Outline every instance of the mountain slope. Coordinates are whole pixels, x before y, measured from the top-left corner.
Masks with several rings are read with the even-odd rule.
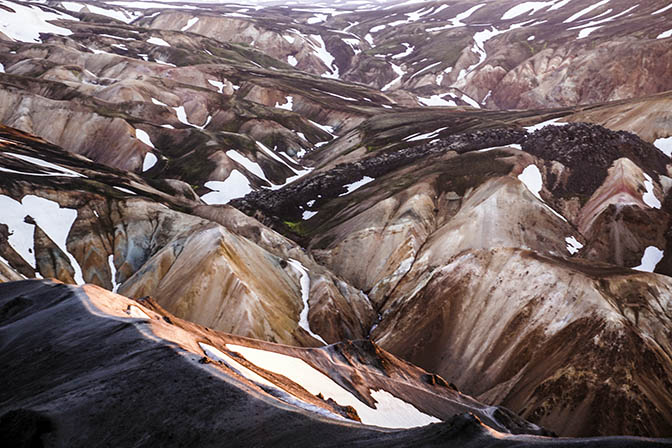
[[[184,322],[157,309],[110,293],[96,287],[77,288],[45,282],[32,281],[0,285],[3,351],[3,376],[10,379],[12,403],[1,407],[0,427],[4,440],[20,443],[47,443],[54,446],[84,446],[94,437],[101,443],[147,446],[159,444],[198,444],[202,446],[217,446],[225,439],[234,447],[252,444],[291,444],[297,446],[333,446],[348,443],[358,446],[382,446],[414,444],[437,446],[453,441],[465,446],[562,446],[575,442],[525,436],[511,436],[488,428],[472,415],[464,415],[414,431],[391,431],[344,421],[310,403],[317,402],[326,407],[334,404],[311,395],[290,378],[278,376],[259,368],[236,353],[278,351],[288,358],[321,367],[330,362],[328,352],[321,350],[314,353],[235,338]],[[377,350],[372,351],[352,345],[329,348],[333,356],[340,352],[350,364],[346,369],[360,369],[367,379],[381,364],[388,373],[395,370],[407,376],[398,386],[407,389],[410,378],[422,372]],[[588,446],[667,446],[664,442],[614,438],[581,441]],[[458,398],[471,406],[478,404],[447,387],[425,383],[424,388]],[[203,356],[203,346],[207,353],[219,353],[223,363]],[[148,362],[157,368],[154,374],[147,376],[144,367]],[[249,431],[249,419],[254,419],[259,430]],[[143,419],[127,419],[128,415],[142,413]],[[47,365],[47,374],[36,376]],[[209,345],[220,346],[228,355]],[[296,371],[298,381],[305,381]],[[497,410],[490,417],[503,414]]]

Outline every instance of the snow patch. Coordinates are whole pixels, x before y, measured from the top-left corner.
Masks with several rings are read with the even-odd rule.
[[[381,88],[381,91],[386,91],[391,87],[397,83],[402,81],[401,80],[405,74],[405,72],[400,66],[390,62],[390,64],[397,77]]]
[[[578,35],[577,40],[582,39],[587,37],[594,31],[602,27],[600,26],[595,26],[597,27],[593,27],[581,29]]]
[[[192,27],[193,27],[199,20],[198,16],[193,18],[189,19],[186,25],[179,30],[183,32],[188,30]]]
[[[36,264],[33,244],[34,238],[34,225],[24,222],[24,216],[30,216],[68,258],[74,271],[74,279],[77,284],[84,284],[81,267],[75,258],[67,250],[66,242],[72,226],[78,216],[77,209],[62,208],[57,202],[33,195],[27,195],[19,202],[7,196],[0,195],[0,221],[7,225],[10,231],[9,243],[23,259],[36,269]]]
[[[124,193],[132,195],[136,195],[136,193],[131,190],[122,187],[116,186],[113,187],[113,188]]]
[[[112,290],[113,293],[117,293],[118,289],[120,285],[116,280],[117,272],[116,267],[114,263],[114,256],[115,255],[111,254],[108,257],[108,263],[111,275],[111,282],[113,287]]]
[[[311,39],[316,43],[309,41],[314,50],[313,52],[324,64],[327,68],[329,70],[321,75],[322,76],[328,78],[338,79],[339,75],[339,71],[338,67],[334,62],[335,58],[332,54],[327,51],[325,42],[320,35],[310,35]]]
[[[566,243],[568,252],[572,255],[573,255],[579,251],[583,246],[574,236],[570,236],[565,238]]]
[[[152,152],[147,152],[149,153],[146,153],[143,161],[143,165],[142,172],[145,172],[149,170],[157,163],[158,159]]]
[[[50,33],[63,36],[70,36],[72,33],[69,29],[54,25],[48,22],[54,20],[63,19],[75,21],[80,21],[71,15],[49,11],[45,11],[36,6],[27,6],[13,2],[8,5],[4,2],[0,1],[0,5],[8,7],[15,13],[0,7],[0,31],[12,39],[24,42],[42,42],[40,38],[40,33]]]
[[[148,39],[147,42],[151,44],[161,46],[170,47],[170,44],[164,40],[160,38],[154,37],[152,37]]]
[[[206,204],[211,205],[226,204],[234,199],[243,197],[253,191],[248,179],[239,171],[235,169],[230,173],[228,178],[224,181],[208,181],[203,185],[212,190],[214,190],[206,194],[200,197]]]
[[[407,48],[404,52],[392,56],[392,59],[401,59],[408,56],[413,53],[414,49],[414,47],[407,43],[403,43],[401,44]]]
[[[655,195],[654,191],[654,187],[652,179],[648,174],[644,173],[645,179],[644,184],[646,191],[643,195],[642,199],[646,205],[653,208],[660,209],[661,207],[661,203]]]
[[[136,305],[130,305],[127,311],[127,312],[131,317],[135,318],[146,319],[150,319],[150,317]]]
[[[507,20],[515,18],[523,14],[530,13],[527,15],[532,15],[536,13],[536,12],[549,6],[554,5],[557,1],[535,1],[533,2],[525,2],[517,5],[507,10],[501,18],[501,20]]]
[[[315,14],[314,16],[309,18],[306,22],[311,25],[320,23],[324,22],[330,17],[326,14]]]
[[[410,142],[413,141],[417,141],[421,140],[430,139],[438,136],[440,132],[448,128],[449,127],[444,127],[437,129],[434,131],[427,133],[413,136],[410,138],[407,137],[405,140]]]
[[[313,211],[304,211],[302,214],[302,220],[306,221],[310,219],[318,213],[319,212]]]
[[[532,133],[543,128],[547,126],[564,126],[568,124],[569,123],[563,122],[559,122],[557,121],[561,118],[557,118],[549,120],[534,125],[525,127],[524,129],[526,129],[527,133]]]
[[[208,79],[208,83],[218,89],[218,93],[222,94],[225,85],[224,83],[220,81],[212,80]]]
[[[327,376],[301,359],[273,352],[230,344],[226,344],[227,348],[240,354],[252,363],[263,369],[282,375],[300,385],[310,393],[314,395],[322,394],[325,399],[332,399],[342,406],[353,406],[364,424],[390,428],[411,428],[439,422],[439,419],[421,412],[412,405],[383,390],[370,390],[370,394],[376,402],[375,408],[370,407],[358,399],[354,395]]]
[[[669,157],[672,156],[672,136],[669,137],[656,139],[653,145]]]
[[[654,272],[655,269],[658,263],[662,260],[665,252],[661,250],[654,246],[650,246],[646,248],[641,260],[640,265],[633,268],[635,270],[646,272]]]
[[[672,3],[652,13],[652,15],[655,15],[663,13],[670,9],[672,9]]]
[[[664,39],[668,38],[672,36],[672,29],[669,30],[664,32],[660,34],[655,38],[657,39]]]
[[[341,196],[345,196],[353,192],[367,184],[375,180],[375,179],[368,176],[364,176],[362,179],[353,183],[344,185],[344,187],[348,189],[347,190],[346,192],[339,195],[339,197]]]
[[[136,138],[142,142],[143,143],[155,149],[155,147],[150,138],[148,134],[143,130],[139,129],[135,129]]]
[[[432,95],[432,96],[428,98],[422,97],[417,98],[420,103],[426,106],[436,106],[451,107],[455,107],[458,105],[452,100],[446,100],[442,98],[448,94],[438,95]]]
[[[52,176],[75,177],[87,177],[74,171],[46,161],[33,157],[9,152],[5,152],[4,154],[27,162],[41,167],[55,171],[55,172],[43,174],[32,174],[38,176]],[[30,175],[32,173],[20,173]],[[12,170],[3,169],[11,172]]]
[[[291,111],[293,110],[293,97],[291,96],[286,96],[285,99],[285,103],[281,104],[280,105],[277,101],[274,107]]]
[[[518,178],[527,188],[534,196],[543,201],[539,193],[541,191],[543,183],[541,174],[538,167],[536,165],[532,164],[525,168]]]
[[[570,23],[581,17],[602,6],[608,3],[611,0],[602,0],[598,2],[589,6],[574,14],[567,19],[562,22],[564,23]]]
[[[258,177],[271,184],[270,180],[267,179],[263,170],[259,164],[250,160],[236,151],[234,150],[229,150],[225,152],[229,158],[235,161],[244,167],[248,171],[252,173]]]
[[[313,337],[326,345],[327,344],[322,337],[311,331],[308,318],[309,310],[310,286],[310,277],[306,268],[298,261],[294,259],[289,259],[288,262],[301,276],[300,282],[303,307],[299,317],[299,326],[309,333]]]
[[[486,4],[480,4],[476,5],[451,19],[449,24],[437,27],[429,28],[425,31],[432,32],[441,31],[443,30],[460,27],[467,26],[462,20],[469,18],[472,14],[485,5]]]

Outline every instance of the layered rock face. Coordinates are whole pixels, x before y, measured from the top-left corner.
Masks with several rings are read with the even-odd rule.
[[[35,444],[77,446],[94,439],[117,445],[221,445],[222,438],[235,445],[366,446],[666,446],[669,442],[609,436],[672,436],[671,258],[670,205],[672,138],[669,4],[658,0],[636,5],[620,0],[569,0],[486,2],[279,4],[273,0],[253,5],[166,2],[0,2],[0,11],[0,337],[3,377],[12,378],[0,408],[0,429]],[[120,432],[133,408],[147,415]]]
[[[14,167],[3,174],[2,201],[6,208],[3,216],[17,240],[11,236],[3,241],[2,256],[13,269],[27,277],[50,276],[65,282],[87,282],[137,297],[150,295],[176,314],[214,328],[261,339],[304,345],[318,344],[322,337],[310,334],[310,321],[318,322],[323,337],[332,342],[364,337],[374,318],[373,309],[364,295],[318,265],[296,245],[229,208],[222,209],[212,219],[219,220],[227,226],[184,212],[201,203],[162,193],[135,177],[117,173],[67,155],[48,145],[42,144],[39,151],[26,145],[30,140],[20,134],[5,129],[3,145],[3,167]],[[42,205],[69,216],[68,220],[55,222],[40,209]],[[43,169],[48,152],[59,154],[63,161]],[[323,319],[338,310],[339,320]],[[35,261],[22,259],[28,254],[32,254]]]

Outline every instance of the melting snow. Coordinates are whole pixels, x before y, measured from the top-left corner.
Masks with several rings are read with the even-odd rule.
[[[23,259],[35,268],[36,266],[33,243],[34,239],[34,225],[24,222],[24,217],[28,215],[32,217],[39,226],[69,259],[71,265],[75,272],[74,279],[77,284],[84,284],[81,269],[77,261],[68,251],[66,245],[67,237],[78,214],[76,209],[63,208],[56,202],[33,195],[27,195],[19,202],[7,196],[0,195],[0,210],[2,210],[0,221],[7,225],[10,231],[9,243]]]
[[[309,18],[307,21],[308,24],[315,24],[323,22],[327,20],[329,16],[326,14],[315,14],[314,16]]]
[[[128,309],[127,313],[132,317],[135,318],[146,319],[150,319],[150,317],[136,305],[131,305]]]
[[[117,292],[120,285],[117,283],[116,279],[117,271],[114,262],[114,256],[115,255],[111,254],[108,257],[108,263],[111,275],[111,282],[113,287],[112,292],[116,293]]]
[[[281,389],[276,385],[236,361],[216,348],[204,343],[199,343],[206,356],[222,362],[234,371],[251,381],[260,385],[267,389],[273,389],[273,395],[281,400],[333,419],[342,420],[346,419],[325,409],[303,401]]]
[[[353,51],[355,55],[359,55],[362,51],[360,47],[360,40],[355,38],[343,38],[342,41],[349,45]]]
[[[528,190],[536,197],[540,200],[542,199],[539,193],[542,188],[542,177],[540,172],[537,166],[533,164],[527,166],[518,177],[519,180],[524,183]]]
[[[293,259],[289,259],[288,262],[292,267],[300,273],[301,277],[300,282],[303,305],[299,320],[299,326],[309,333],[312,336],[326,345],[327,344],[322,337],[311,331],[308,318],[309,310],[310,286],[310,277],[305,267],[298,261]]]
[[[146,153],[143,161],[143,165],[142,172],[145,172],[149,170],[156,164],[158,160],[156,156],[151,152],[147,152],[149,153]]]
[[[225,181],[210,181],[205,183],[204,186],[214,191],[204,194],[201,198],[205,203],[209,205],[226,204],[234,199],[243,197],[252,191],[249,181],[242,173],[234,169]]]
[[[330,378],[301,359],[277,353],[231,344],[227,344],[228,349],[239,353],[252,363],[264,369],[284,376],[300,385],[310,393],[314,395],[322,394],[325,399],[331,398],[342,406],[352,406],[356,410],[363,424],[372,425],[389,428],[410,428],[440,422],[437,418],[423,413],[412,405],[383,390],[370,390],[371,396],[376,402],[375,408],[371,408]]]
[[[188,30],[193,26],[199,21],[199,18],[198,17],[194,17],[194,18],[189,19],[187,23],[184,27],[182,27],[180,31],[184,31],[183,32]]]
[[[568,124],[568,123],[563,122],[559,122],[557,121],[561,118],[557,118],[549,120],[534,125],[525,127],[525,128],[528,133],[532,133],[543,128],[547,126],[564,126]]]
[[[672,8],[672,3],[652,13],[652,15],[660,14]]]
[[[591,5],[585,8],[571,16],[562,23],[570,23],[581,17],[602,6],[609,2],[611,0],[602,0],[597,3]]]
[[[208,79],[208,83],[218,89],[218,93],[223,93],[224,83],[219,81],[213,80]]]
[[[90,12],[104,16],[110,17],[116,19],[125,23],[129,23],[141,14],[140,13],[134,12],[120,11],[102,8],[88,3],[84,5],[80,3],[72,2],[61,2],[64,8],[70,11],[79,12],[86,6]]]
[[[205,123],[201,126],[194,125],[188,121],[187,115],[184,106],[181,106],[172,108],[175,110],[177,117],[180,122],[189,126],[197,128],[203,130],[210,122],[212,117],[208,116]]]
[[[367,41],[371,47],[375,47],[374,41],[372,35],[369,33],[367,33],[364,38]]]
[[[653,208],[660,209],[661,207],[661,202],[657,198],[654,193],[654,187],[652,179],[648,174],[644,173],[645,178],[644,185],[647,191],[643,194],[642,199],[646,205]]]
[[[672,136],[655,140],[654,145],[657,148],[669,157],[672,156]]]
[[[486,5],[484,4],[473,6],[473,7],[459,14],[454,18],[449,20],[451,23],[446,25],[432,28],[427,28],[427,31],[430,32],[440,31],[452,28],[467,26],[466,24],[461,21],[469,17],[476,11]]]
[[[271,184],[273,183],[267,179],[263,170],[259,164],[250,160],[234,150],[229,150],[225,153],[228,157],[240,164],[248,171],[260,178]]]
[[[335,131],[333,126],[325,125],[323,125],[314,121],[310,120],[308,120],[311,124],[326,132],[333,136]]]
[[[287,58],[288,64],[294,67],[298,64],[298,60],[293,55],[289,55]]]
[[[641,260],[641,262],[639,266],[633,268],[633,269],[644,272],[654,272],[657,265],[662,259],[664,255],[664,251],[661,250],[654,246],[650,246],[646,248]]]
[[[314,50],[314,54],[321,59],[326,66],[328,71],[322,74],[323,77],[330,78],[338,79],[339,75],[339,71],[338,67],[334,64],[335,58],[327,51],[325,43],[320,35],[311,35],[312,40],[314,40],[317,44],[310,43]]]
[[[444,94],[442,95],[432,95],[431,97],[427,98],[422,97],[418,97],[418,101],[422,104],[426,106],[440,106],[455,107],[458,105],[452,100],[446,100],[441,97],[448,94]]]
[[[286,102],[280,105],[277,101],[274,107],[291,111],[293,110],[293,97],[291,96],[286,96],[285,98]]]
[[[5,155],[20,159],[29,163],[46,168],[57,172],[43,174],[33,173],[20,173],[22,172],[6,169],[1,169],[4,171],[22,174],[40,176],[52,176],[75,177],[87,177],[75,171],[60,166],[34,157],[8,152],[3,155]]]
[[[143,143],[151,147],[151,148],[155,148],[148,134],[143,130],[139,129],[135,129],[136,138],[142,142]]]
[[[448,128],[449,127],[443,127],[431,132],[414,136],[410,137],[412,138],[407,138],[407,141],[415,141],[427,139],[430,139],[438,136],[440,132]]]
[[[302,215],[302,220],[304,220],[305,221],[310,219],[318,213],[319,212],[313,211],[304,211]]]
[[[344,185],[347,189],[348,190],[344,193],[343,193],[338,196],[345,196],[355,191],[365,185],[375,180],[375,179],[368,176],[364,176],[362,179],[353,183]]]
[[[393,56],[392,55],[392,59],[400,59],[408,56],[413,53],[414,49],[414,47],[407,43],[402,43],[402,45],[406,47],[406,50],[402,53],[397,54]]]
[[[581,39],[587,37],[594,31],[600,28],[602,26],[595,26],[597,25],[617,19],[617,18],[627,14],[631,11],[640,5],[635,5],[613,16],[608,17],[601,20],[594,20],[584,24],[574,27],[567,29],[570,30],[581,29],[577,39]],[[609,9],[605,14],[607,14],[613,10]]]
[[[570,236],[565,238],[566,243],[568,252],[572,255],[573,255],[579,251],[583,246],[574,236]]]
[[[533,15],[538,11],[547,7],[555,4],[557,2],[555,0],[547,1],[525,2],[515,6],[508,10],[501,18],[501,20],[507,20],[515,18],[525,13],[529,12],[528,16],[529,15]]]
[[[136,193],[128,189],[122,187],[116,186],[112,187],[117,190],[131,195],[136,195]]]
[[[667,31],[666,31],[658,35],[656,39],[664,39],[668,38],[672,36],[672,29]]]
[[[518,178],[534,196],[538,198],[543,203],[546,208],[567,223],[567,219],[552,208],[541,198],[540,194],[543,184],[542,177],[538,167],[533,164],[529,164],[523,171],[518,177]]]
[[[578,35],[577,39],[582,39],[589,36],[592,32],[602,27],[600,26],[595,26],[597,27],[593,27],[581,29]]]
[[[170,47],[170,44],[168,43],[164,40],[160,38],[154,37],[152,37],[148,39],[147,42],[154,45]]]
[[[400,66],[390,62],[390,64],[393,70],[397,75],[397,77],[381,88],[381,91],[385,91],[398,82],[400,82],[403,77],[405,74],[405,72]]]
[[[0,7],[0,31],[9,37],[15,40],[25,42],[41,42],[40,33],[51,33],[64,36],[72,35],[72,32],[68,29],[54,25],[48,22],[52,20],[63,19],[78,21],[78,19],[67,14],[58,13],[50,11],[44,11],[36,6],[27,6],[16,3],[12,3],[8,5],[4,2],[0,1],[0,6],[4,6],[15,11],[14,13]]]

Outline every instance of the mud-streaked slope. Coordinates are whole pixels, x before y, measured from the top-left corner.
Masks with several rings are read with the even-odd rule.
[[[667,331],[670,287],[668,277],[645,274],[617,266],[664,272],[650,256],[651,249],[664,250],[670,213],[662,206],[668,194],[668,159],[657,148],[631,134],[582,123],[547,125],[527,130],[511,127],[452,134],[428,144],[413,146],[409,139],[397,150],[381,149],[354,162],[318,170],[284,191],[252,194],[239,204],[286,214],[282,219],[296,219],[294,208],[305,211],[291,229],[318,260],[367,293],[379,315],[370,337],[397,355],[450,378],[458,387],[510,404],[514,410],[562,434],[581,435],[622,433],[667,435],[670,430],[669,397],[664,396],[670,371]],[[614,370],[596,369],[618,356]],[[618,413],[603,412],[604,400],[610,401]],[[369,257],[357,257],[365,249]],[[645,358],[651,363],[632,361]],[[643,323],[645,311],[650,321]]]
[[[445,263],[430,265],[422,255],[399,284],[382,310],[383,318],[371,335],[382,347],[425,368],[436,371],[471,394],[507,405],[524,416],[559,433],[569,435],[622,433],[667,435],[671,430],[669,380],[672,369],[668,334],[671,284],[668,277],[581,262],[569,262],[552,257],[547,258],[527,251],[491,248],[464,251]],[[426,244],[425,253],[433,251],[431,244]]]
[[[2,175],[0,189],[2,204],[0,257],[13,271],[2,275],[15,281],[17,273],[27,278],[54,277],[69,283],[88,282],[136,296],[152,295],[174,313],[211,327],[257,338],[301,345],[311,345],[365,337],[375,316],[368,300],[362,293],[320,266],[297,245],[228,206],[210,207],[183,193],[192,191],[187,185],[176,182],[156,185],[169,192],[159,191],[137,176],[98,165],[14,130],[4,128],[1,141]]]

